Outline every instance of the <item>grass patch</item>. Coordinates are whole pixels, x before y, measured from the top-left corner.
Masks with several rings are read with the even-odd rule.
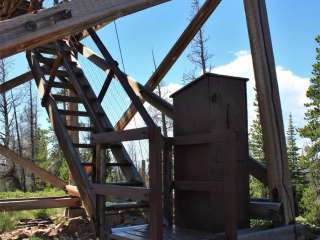
[[[27,211],[4,212],[0,212],[0,233],[1,233],[15,229],[18,222],[23,219],[42,219],[53,218],[63,214],[63,208],[59,209],[43,209]],[[0,200],[11,199],[29,198],[46,197],[58,197],[67,195],[61,190],[53,189],[49,188],[43,191],[35,192],[23,192],[19,191],[13,192],[0,192]]]

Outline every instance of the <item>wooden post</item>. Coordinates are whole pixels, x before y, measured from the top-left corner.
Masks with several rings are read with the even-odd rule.
[[[173,181],[173,165],[172,152],[173,148],[171,139],[166,138],[164,143],[163,158],[163,174],[164,178],[163,182],[164,194],[164,216],[167,222],[169,227],[173,227],[173,191],[172,187]]]
[[[101,195],[97,195],[96,200],[96,220],[97,218],[96,227],[97,235],[99,240],[105,240],[109,239],[109,231],[106,227],[105,198],[105,196]],[[103,156],[103,149],[101,148],[101,144],[96,144],[95,155],[95,182],[99,184],[105,184],[106,179],[105,178],[105,160]]]
[[[284,208],[284,222],[288,224],[294,221],[295,210],[294,208],[292,191],[289,174],[287,154],[281,106],[277,78],[271,38],[268,21],[266,6],[264,0],[244,0],[246,14],[250,40],[258,99],[262,126],[265,155],[268,165],[268,182],[271,192],[272,197],[274,201],[282,201]]]
[[[161,132],[160,128],[156,127],[149,128],[150,139],[149,158],[150,185],[151,190],[150,197],[150,239],[155,240],[163,240],[163,220],[162,187],[162,145]]]

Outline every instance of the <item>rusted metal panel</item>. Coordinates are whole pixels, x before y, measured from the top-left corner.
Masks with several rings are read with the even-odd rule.
[[[246,89],[246,79],[212,74],[206,74],[173,95],[174,107],[174,137],[178,139],[192,135],[212,136],[212,140],[201,143],[182,145],[175,145],[175,166],[174,173],[176,182],[185,181],[197,183],[202,182],[212,183],[212,187],[217,185],[213,183],[231,184],[226,175],[225,166],[233,161],[235,157],[227,152],[236,151],[236,160],[238,164],[235,169],[237,177],[237,185],[238,223],[239,227],[248,227],[249,221],[249,176],[247,166],[248,154],[248,139]],[[225,231],[225,223],[227,219],[224,209],[225,203],[231,200],[224,197],[225,192],[222,187],[208,191],[179,190],[175,189],[175,222],[178,227],[190,228],[215,232]],[[221,141],[217,141],[214,136],[220,136],[223,131],[227,134],[234,132],[237,140],[232,142],[229,137],[221,137]],[[220,134],[210,134],[218,131]]]

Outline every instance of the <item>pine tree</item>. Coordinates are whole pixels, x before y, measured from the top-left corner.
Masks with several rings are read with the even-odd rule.
[[[307,110],[305,114],[305,119],[307,123],[304,128],[300,129],[301,136],[308,138],[311,142],[310,146],[307,153],[310,158],[315,161],[319,161],[320,146],[320,34],[316,39],[316,41],[319,45],[319,46],[316,50],[317,54],[316,58],[316,62],[313,66],[312,77],[310,81],[310,85],[307,92],[307,96],[309,99],[311,101],[305,104]]]
[[[249,131],[250,141],[249,148],[250,146],[250,155],[256,160],[265,164],[265,159],[263,145],[263,141],[262,128],[260,120],[260,115],[258,105],[257,96],[256,99],[254,103],[256,115],[255,119],[253,121]]]
[[[295,193],[297,203],[300,203],[305,185],[305,181],[303,173],[303,168],[300,154],[299,153],[299,148],[297,145],[297,131],[294,125],[292,115],[291,113],[289,116],[288,128],[287,133],[287,152],[288,158],[289,168],[291,175],[291,180]]]
[[[304,216],[312,223],[320,224],[320,200],[319,196],[320,188],[319,186],[320,182],[320,117],[320,35],[316,37],[316,41],[318,45],[316,49],[316,62],[313,66],[312,77],[310,80],[310,85],[307,91],[307,97],[309,98],[309,102],[305,104],[307,109],[305,113],[305,119],[307,122],[306,124],[300,131],[301,136],[309,139],[309,145],[305,148],[306,152],[304,157],[309,164],[309,170],[310,174],[309,178],[311,182],[306,189],[304,189],[302,201],[302,205],[304,212]]]
[[[258,106],[257,95],[254,104],[256,115],[255,119],[253,121],[249,131],[249,147],[250,155],[253,159],[262,163],[265,164],[265,158],[263,145],[263,141],[262,128],[260,120],[260,115]],[[260,182],[257,179],[251,178],[250,183],[250,193],[252,197],[256,197],[258,198],[263,197],[267,197],[268,193],[268,189]]]
[[[289,167],[291,174],[291,178],[293,185],[296,185],[300,183],[301,177],[301,173],[299,163],[300,165],[299,159],[300,161],[299,149],[297,145],[296,134],[296,129],[293,123],[293,121],[292,114],[289,115],[289,120],[287,134],[287,150]]]
[[[189,73],[184,74],[183,79],[184,83],[187,83],[192,81],[196,79],[197,78],[197,74],[199,71],[203,74],[210,71],[211,67],[209,62],[212,57],[212,54],[210,54],[206,45],[209,39],[203,27],[199,31],[193,40],[191,44],[191,53],[187,56],[190,62],[194,65],[194,70]],[[200,1],[198,0],[192,0],[192,4],[191,6],[192,10],[191,17],[192,17],[196,14],[197,14],[200,9]]]

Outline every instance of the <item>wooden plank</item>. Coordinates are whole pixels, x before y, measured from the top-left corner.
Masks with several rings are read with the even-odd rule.
[[[207,144],[215,142],[226,142],[235,136],[235,132],[234,132],[230,130],[220,130],[218,131],[213,131],[212,133],[198,134],[189,135],[183,136],[175,136],[173,140],[173,144],[176,146],[198,145],[201,144]]]
[[[7,158],[8,159],[13,161],[14,163],[19,165],[26,169],[42,180],[51,184],[55,187],[65,190],[66,183],[50,173],[43,169],[37,166],[30,160],[22,157],[17,154],[13,151],[0,144],[0,154]]]
[[[162,181],[162,153],[163,145],[161,132],[161,128],[150,128],[149,131],[150,136],[149,147],[149,166],[150,186],[151,190],[150,197],[150,239],[155,240],[163,240],[163,207],[162,194],[163,190]]]
[[[173,148],[172,141],[167,139],[164,140],[163,159],[163,195],[164,201],[163,205],[164,209],[164,216],[166,220],[169,227],[173,227],[173,208],[174,210],[173,201]]]
[[[129,76],[127,76],[129,84],[137,95],[142,101],[146,101],[148,102],[154,107],[163,112],[168,116],[172,118],[173,113],[173,109],[172,105],[163,99],[161,98],[150,90]],[[99,56],[97,54],[87,47],[80,43],[76,45],[78,51],[85,57],[97,66],[104,71],[108,72],[109,70],[109,65],[106,60],[105,60]]]
[[[81,206],[81,202],[79,198],[65,197],[58,197],[56,198],[49,198],[27,199],[16,199],[4,200],[0,200],[0,211],[13,211],[30,210],[41,209],[56,208],[75,207],[79,207]]]
[[[220,192],[224,189],[224,185],[223,182],[205,181],[175,181],[174,184],[174,188],[181,191],[193,191],[198,192],[196,191],[203,192]]]
[[[157,69],[150,78],[145,86],[152,91],[156,88],[178,59],[192,40],[197,33],[213,12],[217,7],[222,0],[207,0],[198,12],[185,30],[177,41],[163,60]],[[116,129],[124,129],[136,113],[137,111],[134,105],[132,103],[127,110],[116,124]]]
[[[274,201],[282,201],[284,210],[284,222],[287,224],[294,222],[295,214],[295,208],[293,198],[292,188],[290,182],[290,176],[288,168],[288,160],[286,150],[286,145],[282,114],[276,70],[272,46],[271,36],[268,21],[266,5],[264,0],[244,0],[246,14],[253,61],[257,93],[259,105],[262,128],[265,153],[268,166],[268,184]]]
[[[27,72],[19,76],[5,82],[0,85],[0,93],[3,93],[10,90],[27,82],[33,79],[33,76],[31,72]]]
[[[105,0],[76,0],[78,1],[65,2],[49,9],[41,10],[36,13],[23,15],[9,20],[0,22],[0,58],[7,57],[16,53],[36,47],[62,38],[69,35],[73,35],[82,31],[90,27],[112,21],[118,18],[156,5],[168,1],[166,0],[119,0],[115,1]]]
[[[99,143],[103,143],[107,144],[126,141],[140,140],[144,139],[148,139],[149,135],[149,132],[147,127],[143,128],[133,129],[128,130],[118,131],[106,132],[102,133],[92,134],[92,139],[93,143],[97,144]]]
[[[71,173],[78,187],[86,210],[88,214],[90,219],[94,219],[95,209],[95,196],[91,188],[91,184],[88,180],[81,163],[80,157],[78,153],[72,144],[72,140],[69,135],[64,125],[64,123],[59,113],[59,111],[53,98],[49,95],[48,99],[48,103],[46,109],[48,113],[51,124],[55,132],[60,145],[62,151],[66,159]],[[46,89],[46,81],[40,67],[39,63],[35,57],[32,52],[27,52],[27,57],[29,65],[32,71],[36,81],[38,89]],[[40,95],[44,91],[39,91]]]
[[[106,79],[98,96],[99,103],[100,102],[102,102],[105,96],[114,76],[113,72],[109,71],[109,72]]]
[[[101,195],[108,197],[109,196],[135,200],[140,201],[149,201],[150,189],[142,187],[138,187],[122,186],[107,184],[93,184],[93,188],[96,194]]]
[[[282,204],[278,202],[264,201],[259,201],[251,200],[250,203],[249,207],[250,211],[250,216],[251,218],[260,219],[273,220],[278,223],[280,219],[281,221],[281,216]]]
[[[303,226],[298,224],[288,226],[263,230],[246,230],[248,229],[238,231],[238,240],[268,240],[272,239],[281,240],[290,240],[294,239],[299,240],[305,240],[306,238],[305,230]],[[226,235],[221,233],[215,234],[209,232],[197,231],[189,229],[185,229],[177,227],[173,228],[174,229],[166,228],[163,240],[193,240],[197,239],[216,240],[227,240]],[[139,225],[137,226],[133,226],[117,228],[113,228],[111,236],[113,240],[150,240],[149,231],[149,225]]]
[[[249,158],[248,163],[248,165],[249,173],[261,182],[266,186],[268,185],[268,175],[266,166],[265,166],[261,163],[257,161],[252,158]]]
[[[106,229],[106,203],[105,205],[106,200],[106,196],[98,194],[96,198],[96,230],[99,240],[105,240],[109,239],[109,229]],[[93,161],[95,164],[94,182],[101,185],[106,183],[106,173],[105,158],[105,154],[103,153],[104,149],[102,148],[100,144],[96,144],[95,152]]]

